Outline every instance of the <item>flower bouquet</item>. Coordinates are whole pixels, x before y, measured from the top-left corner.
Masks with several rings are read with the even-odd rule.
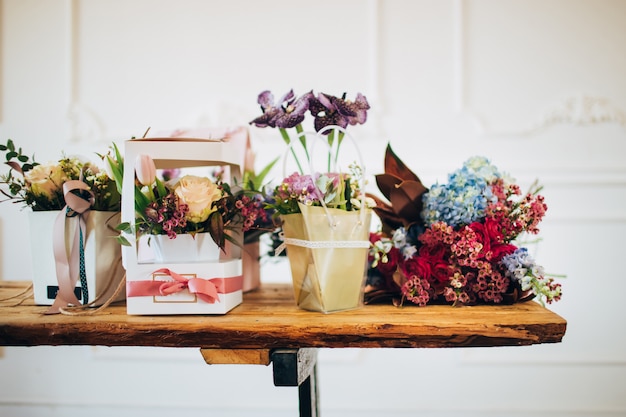
[[[132,314],[224,314],[242,302],[242,269],[241,252],[244,223],[248,225],[246,216],[247,194],[232,185],[240,181],[245,149],[244,137],[238,130],[215,136],[211,133],[196,132],[191,136],[145,138],[126,141],[125,146],[126,161],[119,175],[123,176],[124,190],[122,208],[122,223],[119,227],[127,276],[127,313]],[[225,171],[217,175],[200,175],[212,169],[218,172]],[[171,175],[163,177],[164,171]],[[173,177],[170,170],[175,170]]]
[[[367,302],[391,298],[398,304],[405,300],[421,306],[431,303],[448,303],[454,305],[509,303],[528,300],[537,297],[541,303],[558,301],[561,296],[561,285],[547,275],[518,241],[524,234],[536,234],[547,207],[536,185],[524,196],[517,185],[483,157],[474,157],[467,160],[462,167],[449,175],[447,184],[434,184],[429,191],[393,152],[388,145],[385,157],[385,173],[377,176],[377,185],[389,202],[376,198],[377,205],[374,209],[383,224],[382,231],[371,235],[370,267],[368,275]]]
[[[351,164],[349,172],[342,172],[333,168],[337,163],[339,147],[346,136],[347,125],[365,122],[368,105],[365,97],[359,94],[354,102],[322,94],[314,96],[312,92],[296,98],[291,90],[275,105],[271,93],[265,91],[258,96],[264,114],[251,122],[258,127],[278,127],[300,171],[287,176],[274,190],[272,197],[274,201],[267,205],[281,221],[285,245],[290,264],[295,298],[298,306],[303,309],[327,313],[357,308],[362,304],[364,279],[367,263],[368,240],[371,217],[370,202],[362,191],[364,183],[363,165]],[[328,148],[327,171],[319,173],[313,170],[312,157],[316,142],[324,144]],[[301,125],[307,111],[313,116],[316,133],[306,133]],[[292,145],[300,143],[305,154],[306,166],[298,157]],[[290,136],[287,129],[295,128],[295,138]]]
[[[114,227],[120,222],[121,183],[116,183],[107,170],[81,158],[64,156],[58,162],[41,164],[17,148],[11,139],[4,145],[0,145],[0,150],[6,153],[6,163],[10,168],[8,172],[0,177],[0,183],[7,187],[0,190],[6,201],[12,201],[30,208],[29,216],[33,262],[33,290],[35,302],[41,305],[52,305],[48,313],[57,313],[69,304],[76,306],[83,305],[95,306],[110,301],[123,277],[120,248],[114,238],[117,233]],[[116,163],[120,154],[100,155],[104,162],[104,168]],[[117,297],[123,299],[124,293]]]

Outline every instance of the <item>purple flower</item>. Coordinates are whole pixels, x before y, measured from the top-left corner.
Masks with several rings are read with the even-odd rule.
[[[261,107],[263,114],[249,123],[259,127],[270,127],[289,128],[294,127],[303,121],[309,105],[309,99],[312,93],[308,93],[300,97],[296,98],[292,89],[275,103],[274,96],[268,89],[259,94],[257,102]]]
[[[285,107],[283,107],[283,112],[278,114],[275,120],[276,127],[283,128],[291,128],[300,124],[305,119],[305,114],[309,108],[309,101],[313,96],[312,91],[301,96],[294,100],[287,102]]]
[[[289,192],[293,195],[297,195],[310,194],[315,192],[316,188],[315,183],[313,179],[310,175],[303,175],[295,172],[283,180],[283,183],[287,184]]]
[[[309,104],[309,109],[314,118],[314,126],[316,131],[320,131],[327,126],[332,125],[336,125],[345,129],[348,125],[364,124],[367,119],[367,111],[370,107],[365,96],[360,93],[357,94],[355,101],[345,99],[345,93],[340,98],[322,93],[319,93],[317,97],[311,97]]]
[[[335,100],[338,111],[348,118],[349,125],[363,124],[367,121],[367,112],[370,108],[369,104],[365,96],[360,93],[357,93],[355,101],[345,100],[345,93],[342,100],[338,99]]]
[[[333,102],[334,97],[327,95],[323,93],[319,93],[317,97],[311,97],[309,104],[309,109],[314,118],[314,127],[317,132],[330,125],[336,125],[345,128],[348,126],[348,119],[338,111],[336,106]],[[328,134],[329,130],[325,133]]]

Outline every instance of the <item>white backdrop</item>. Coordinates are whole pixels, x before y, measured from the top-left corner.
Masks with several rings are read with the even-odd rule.
[[[321,405],[323,416],[619,416],[626,415],[626,312],[621,285],[626,229],[626,24],[626,2],[615,0],[319,0],[314,2],[230,0],[0,0],[0,142],[10,138],[42,162],[58,158],[61,152],[89,155],[151,129],[246,124],[259,114],[256,95],[267,88],[279,95],[293,87],[298,94],[312,89],[334,94],[363,92],[372,106],[367,124],[355,130],[370,174],[382,171],[382,155],[387,141],[427,185],[442,179],[471,155],[485,155],[526,186],[539,177],[549,207],[537,257],[549,272],[566,274],[563,300],[550,308],[568,319],[567,335],[560,344],[513,348],[426,350],[323,350],[320,360]],[[270,366],[205,366],[197,350],[86,347],[42,347],[0,349],[0,416],[159,416],[164,415],[295,416],[297,405],[295,388],[273,388]],[[6,202],[0,205],[0,279],[31,279],[27,213]],[[276,131],[251,129],[260,167],[274,157],[282,142]],[[262,281],[285,280],[285,265],[264,265]]]

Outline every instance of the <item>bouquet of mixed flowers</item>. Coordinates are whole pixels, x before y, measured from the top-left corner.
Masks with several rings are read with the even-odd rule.
[[[222,175],[218,172],[212,178],[188,174],[179,178],[174,177],[175,173],[165,170],[159,178],[155,164],[149,155],[140,155],[136,164],[135,198],[136,230],[137,235],[166,235],[173,240],[180,234],[209,233],[216,244],[224,251],[226,240],[238,245],[239,240],[234,237],[233,233],[247,232],[253,228],[265,215],[259,204],[256,192],[242,189],[234,191],[228,183],[222,180]],[[123,223],[117,229],[131,234],[130,223]],[[123,176],[123,165],[113,167],[117,177]],[[120,236],[119,242],[127,246],[131,245],[124,236]]]
[[[66,204],[63,186],[70,181],[80,181],[85,184],[87,189],[74,190],[73,193],[84,199],[92,200],[91,209],[99,211],[120,211],[121,195],[115,181],[106,171],[101,169],[95,164],[77,157],[69,157],[65,156],[56,162],[43,164],[36,162],[34,158],[24,154],[21,148],[16,148],[14,143],[10,138],[5,145],[0,144],[0,151],[5,151],[6,163],[10,168],[7,174],[0,175],[0,184],[6,185],[7,189],[0,189],[0,193],[6,197],[3,201],[12,200],[16,203],[23,204],[35,211],[61,210]]]
[[[7,186],[0,191],[5,198],[0,201],[12,201],[31,208],[30,219],[33,258],[38,260],[33,265],[33,291],[36,304],[53,305],[47,313],[57,313],[69,304],[74,306],[101,303],[115,295],[116,286],[123,278],[120,247],[111,237],[116,235],[115,226],[119,221],[121,205],[121,180],[116,182],[109,169],[110,164],[117,164],[121,158],[119,154],[98,155],[103,161],[104,170],[93,163],[78,157],[63,156],[58,162],[41,164],[17,147],[11,139],[4,145],[0,145],[0,150],[6,152],[6,164],[10,167],[9,172],[0,176],[0,184]],[[56,281],[50,275],[50,271],[56,271]],[[81,290],[76,293],[79,280]]]
[[[375,203],[366,197],[363,191],[364,180],[363,167],[355,162],[349,166],[349,173],[336,169],[340,146],[346,135],[346,126],[365,123],[369,106],[364,95],[358,94],[355,101],[346,100],[345,95],[340,98],[321,93],[315,96],[311,91],[297,98],[291,90],[276,103],[270,91],[264,91],[257,98],[264,114],[250,122],[256,126],[278,128],[295,161],[299,170],[284,178],[274,189],[266,208],[272,211],[275,218],[280,218],[284,243],[290,263],[297,304],[302,308],[316,311],[329,312],[357,308],[362,300],[362,285],[364,281],[371,213],[370,207]],[[327,170],[321,173],[312,168],[314,141],[321,141],[328,149]],[[308,111],[313,118],[314,133],[306,133],[302,125]],[[307,163],[304,167],[294,148],[296,143],[300,143]],[[291,136],[287,129],[295,129],[295,136]]]
[[[360,208],[360,200],[356,198],[361,196],[360,185],[363,179],[362,168],[355,163],[350,165],[350,173],[331,173],[331,168],[338,157],[340,147],[345,137],[346,129],[349,125],[364,124],[367,119],[367,111],[370,107],[365,96],[358,92],[354,101],[346,99],[346,93],[339,97],[323,93],[315,94],[311,91],[297,97],[292,89],[275,103],[273,93],[267,90],[260,93],[257,100],[264,114],[249,122],[258,127],[268,127],[277,128],[292,154],[299,170],[285,178],[280,185],[275,188],[272,196],[273,202],[268,203],[266,207],[274,211],[275,215],[299,213],[299,204],[325,206],[349,211]],[[311,160],[311,143],[307,143],[307,137],[312,135],[304,131],[303,124],[307,114],[311,114],[316,135],[313,139],[317,139],[321,136],[326,136],[326,145],[329,149],[326,173],[312,173],[312,169],[305,172],[292,144],[297,140],[301,145],[310,168]],[[295,129],[295,139],[288,129]],[[332,155],[333,148],[336,153]]]
[[[365,196],[361,188],[363,182],[361,166],[356,165],[350,165],[350,173],[326,173],[302,174],[295,172],[288,176],[279,185],[274,188],[272,196],[273,200],[265,205],[273,211],[275,216],[302,213],[302,206],[309,206],[324,207],[347,211],[361,210],[365,200],[365,208],[372,208],[375,204],[374,200],[369,197]]]
[[[379,297],[398,297],[422,306],[434,302],[446,302],[454,305],[465,304],[517,302],[537,297],[541,303],[559,301],[562,286],[546,275],[542,268],[516,240],[525,233],[536,234],[547,207],[536,186],[523,196],[518,185],[504,175],[484,157],[473,157],[466,161],[461,168],[450,174],[447,183],[433,185],[429,191],[388,147],[385,158],[385,173],[376,177],[379,188],[390,204],[378,198],[375,211],[382,220],[383,231],[371,234],[370,264],[367,300],[372,301]]]

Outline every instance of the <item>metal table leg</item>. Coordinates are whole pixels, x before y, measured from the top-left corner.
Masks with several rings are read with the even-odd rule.
[[[319,417],[320,415],[318,407],[319,403],[319,394],[317,386],[317,348],[304,348],[300,349],[277,349],[272,351],[271,356],[271,360],[273,364],[274,386],[297,386],[299,393],[299,407],[300,417]]]

